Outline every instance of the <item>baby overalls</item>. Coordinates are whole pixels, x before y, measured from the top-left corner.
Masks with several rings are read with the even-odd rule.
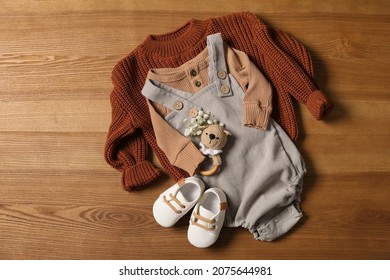
[[[267,131],[244,126],[242,121],[244,92],[233,76],[228,73],[225,58],[224,45],[220,34],[214,34],[207,37],[208,61],[208,72],[209,84],[195,94],[171,87],[156,80],[147,80],[142,91],[143,95],[149,100],[172,110],[164,119],[184,136],[186,127],[184,120],[189,118],[189,114],[200,111],[212,113],[217,119],[225,124],[225,128],[231,133],[221,155],[222,163],[219,171],[211,176],[201,176],[202,180],[210,187],[221,188],[226,194],[228,201],[228,207],[225,219],[225,227],[243,227],[248,229],[257,240],[270,241],[282,235],[298,222],[302,215],[299,206],[302,183],[302,178],[305,172],[305,164],[300,154],[291,140],[279,125],[270,118]]]

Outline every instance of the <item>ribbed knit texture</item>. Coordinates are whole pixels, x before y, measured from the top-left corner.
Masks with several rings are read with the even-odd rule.
[[[269,117],[271,112],[271,108],[270,107],[264,108],[255,103],[244,103],[243,106],[244,106],[243,123],[247,126],[262,129],[264,130],[267,129]]]
[[[283,128],[294,142],[298,136],[298,129],[292,101],[292,97],[306,105],[314,117],[319,120],[331,110],[333,106],[329,99],[315,85],[312,61],[306,49],[292,37],[281,31],[277,31],[268,27],[252,13],[244,12],[202,21],[192,19],[176,31],[158,36],[149,35],[144,42],[118,63],[113,70],[112,77],[114,88],[111,94],[112,114],[112,121],[108,132],[105,150],[105,159],[113,167],[123,172],[123,187],[127,190],[147,185],[157,177],[160,171],[150,164],[140,163],[148,160],[148,143],[157,156],[163,168],[173,180],[177,180],[189,176],[186,172],[170,164],[168,159],[157,145],[150,118],[147,103],[141,92],[148,71],[153,68],[169,68],[178,67],[193,58],[206,48],[206,36],[216,33],[221,33],[225,42],[232,47],[247,53],[252,62],[256,65],[273,86],[273,107],[272,116]]]

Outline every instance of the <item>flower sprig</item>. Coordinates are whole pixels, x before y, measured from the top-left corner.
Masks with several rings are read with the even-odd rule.
[[[193,137],[200,136],[202,133],[203,129],[209,125],[214,124],[218,124],[224,127],[224,123],[219,122],[215,117],[214,115],[207,111],[205,113],[203,110],[199,110],[197,116],[189,119],[184,119],[183,121],[186,127],[184,134],[187,138],[189,136]]]

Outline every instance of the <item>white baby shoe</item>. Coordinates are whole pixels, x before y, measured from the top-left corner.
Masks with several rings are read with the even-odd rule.
[[[217,188],[210,188],[204,192],[198,203],[196,204],[192,213],[188,230],[188,241],[194,246],[200,248],[205,248],[210,246],[216,242],[224,223],[226,209],[227,207],[227,201],[226,196],[222,190]]]
[[[199,200],[203,192],[204,192],[205,186],[202,180],[198,178],[194,177],[189,177],[180,181],[169,188],[161,194],[155,202],[153,206],[153,215],[157,223],[164,227],[171,227],[195,205]]]

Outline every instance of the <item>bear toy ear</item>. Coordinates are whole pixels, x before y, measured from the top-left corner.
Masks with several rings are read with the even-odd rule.
[[[232,135],[231,132],[230,132],[226,130],[224,130],[224,133],[227,135]]]

